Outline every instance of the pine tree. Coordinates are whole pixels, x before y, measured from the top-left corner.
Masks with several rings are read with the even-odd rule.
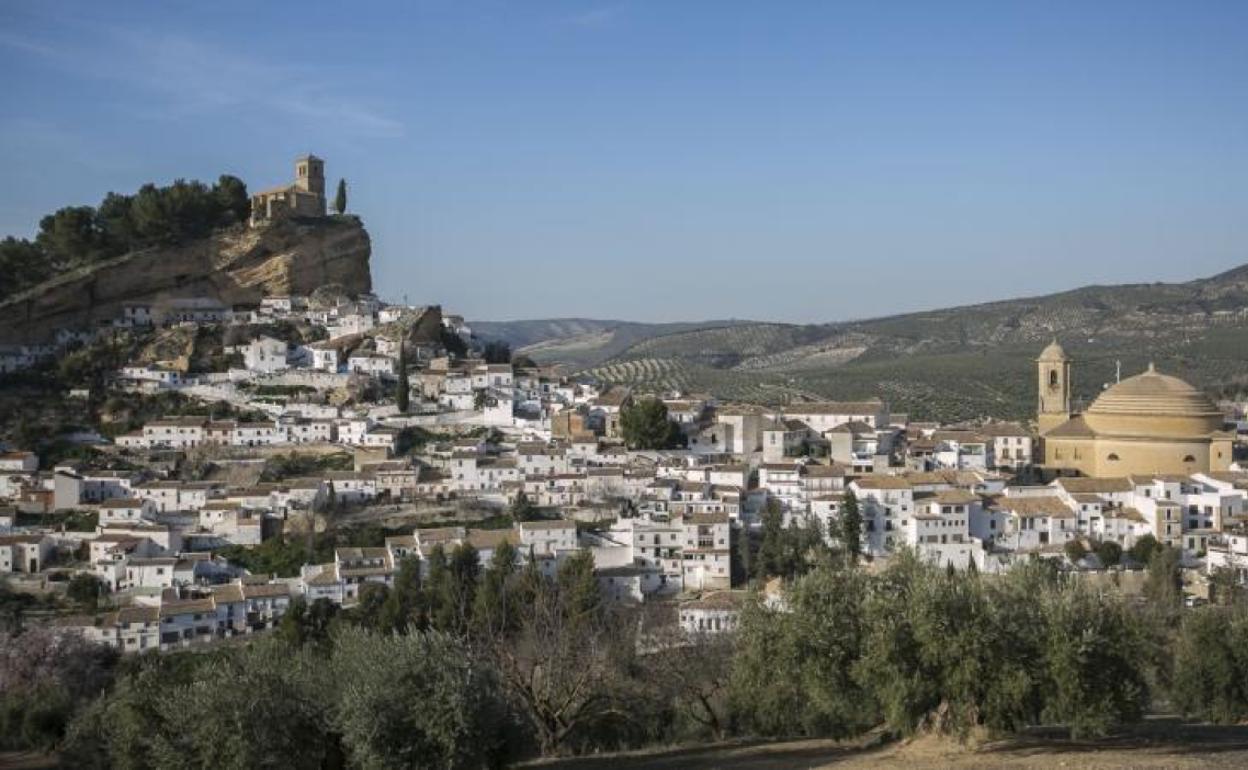
[[[743,523],[740,527],[732,531],[737,537],[737,553],[738,583],[747,583],[753,575],[753,553],[749,528]]]
[[[424,596],[423,603],[428,609],[428,616],[431,627],[440,631],[451,631],[454,626],[455,616],[453,579],[445,550],[441,544],[436,544],[430,554],[426,575],[422,583]]]
[[[511,543],[504,541],[495,550],[491,559],[489,568],[482,573],[474,600],[473,613],[473,621],[478,631],[487,635],[510,631],[519,617],[515,612],[509,612],[509,594],[512,590],[511,576],[518,571],[518,551]]]
[[[335,196],[334,207],[337,213],[341,215],[345,213],[347,205],[347,192],[345,179],[340,178]]]
[[[861,536],[862,518],[858,501],[852,490],[847,490],[845,494],[842,512],[840,518],[840,539],[845,552],[846,563],[851,566],[856,566],[861,548]]]
[[[399,348],[398,365],[398,383],[396,393],[396,405],[400,413],[406,413],[409,408],[409,386],[405,348],[407,348],[401,340]]]
[[[587,551],[579,551],[559,565],[556,579],[562,608],[570,622],[588,622],[597,619],[604,606],[599,584],[593,570],[594,564],[592,555]]]
[[[761,580],[773,576],[783,576],[785,569],[785,537],[783,525],[783,512],[778,501],[773,498],[768,500],[762,516],[762,537],[755,564],[755,576]]]

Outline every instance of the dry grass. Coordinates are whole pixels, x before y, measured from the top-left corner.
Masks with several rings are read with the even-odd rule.
[[[1230,727],[1184,724],[1174,719],[1151,719],[1116,736],[1094,740],[1071,740],[1057,730],[1035,731],[1019,736],[996,740],[980,735],[963,742],[948,736],[926,735],[895,742],[883,742],[878,733],[856,741],[810,740],[764,743],[727,743],[679,749],[637,752],[532,763],[542,768],[606,768],[632,770],[778,770],[782,768],[812,768],[910,770],[941,768],[988,770],[992,768],[1102,768],[1106,770],[1193,768],[1248,768],[1248,726]]]

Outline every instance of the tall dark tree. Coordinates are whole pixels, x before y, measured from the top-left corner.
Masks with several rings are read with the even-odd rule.
[[[453,597],[452,577],[446,552],[442,544],[435,544],[428,557],[428,565],[423,583],[424,603],[428,610],[429,624],[436,630],[445,631],[451,623],[454,613],[452,605]]]
[[[396,392],[396,405],[400,413],[406,413],[409,408],[409,391],[410,385],[408,379],[406,352],[405,353],[406,346],[404,342],[400,341],[398,361],[397,367],[398,371],[398,382]]]
[[[559,567],[556,580],[564,610],[572,621],[598,618],[604,609],[603,599],[597,578],[594,573],[594,563],[592,555],[588,550],[582,550],[569,557]]]
[[[340,178],[338,184],[334,201],[334,209],[340,215],[345,213],[347,206],[347,188],[345,179]]]
[[[430,559],[430,566],[426,583],[431,623],[437,630],[460,633],[467,630],[473,607],[480,574],[480,559],[477,549],[466,543],[453,548],[448,557],[444,551],[438,559],[439,549],[435,547]]]
[[[753,574],[754,552],[751,534],[748,526],[743,525],[732,530],[732,536],[735,540],[735,545],[737,556],[735,561],[733,582],[738,585],[747,583]]]
[[[784,574],[785,548],[785,540],[783,512],[778,501],[774,499],[768,499],[762,517],[762,531],[761,542],[754,565],[756,577],[762,579],[772,576],[778,576]]]
[[[678,444],[679,430],[675,423],[669,420],[667,406],[658,398],[643,398],[623,407],[620,417],[620,424],[625,442],[631,449],[646,449],[650,450],[670,448]]]
[[[846,563],[852,566],[857,564],[861,548],[861,540],[862,518],[859,503],[856,496],[852,490],[847,490],[845,494],[839,524],[841,546],[844,548]]]
[[[518,568],[518,551],[510,542],[504,541],[494,550],[488,569],[482,574],[473,607],[473,624],[480,632],[488,634],[504,633],[513,630],[520,614],[519,602],[513,602],[511,580]]]
[[[0,241],[0,274],[6,278],[0,282],[0,299],[10,296],[50,278],[54,273],[54,268],[41,248],[30,240],[7,237]]]
[[[245,222],[250,218],[251,210],[251,203],[245,183],[238,178],[231,175],[221,175],[213,189],[213,193],[224,215],[235,222]]]
[[[96,223],[95,211],[91,206],[64,207],[43,218],[36,239],[37,244],[55,264],[63,268],[72,266],[78,263],[89,262],[107,254],[106,242]]]
[[[380,617],[377,625],[380,630],[387,633],[405,633],[409,630],[419,630],[425,628],[427,622],[425,617],[421,581],[420,559],[415,556],[408,556],[401,561],[394,585],[386,599],[385,605],[381,608]]]
[[[484,346],[482,355],[486,362],[492,364],[506,364],[511,362],[511,349],[509,343],[502,341],[489,341]]]

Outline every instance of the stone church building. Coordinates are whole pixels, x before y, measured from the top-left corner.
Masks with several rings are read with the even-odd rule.
[[[295,160],[295,182],[261,191],[252,195],[251,225],[255,226],[284,215],[323,217],[327,212],[325,189],[324,160],[309,154]]]
[[[1071,412],[1072,362],[1056,340],[1043,351],[1038,360],[1038,426],[1043,442],[1044,466],[1053,471],[1103,477],[1181,474],[1226,470],[1232,462],[1233,435],[1223,431],[1225,417],[1206,395],[1179,378],[1158,372],[1151,363],[1145,372],[1125,379],[1104,390],[1082,414]]]

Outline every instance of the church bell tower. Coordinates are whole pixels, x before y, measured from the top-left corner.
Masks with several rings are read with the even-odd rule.
[[[295,185],[304,191],[323,196],[325,192],[324,161],[315,155],[308,154],[297,159],[295,171]]]
[[[1041,436],[1071,418],[1071,362],[1055,338],[1052,343],[1046,347],[1037,360],[1038,374],[1038,391],[1037,426]]]

